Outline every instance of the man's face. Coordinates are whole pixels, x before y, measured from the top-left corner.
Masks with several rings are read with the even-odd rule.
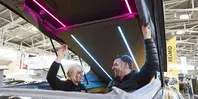
[[[116,76],[121,76],[121,74],[124,70],[124,69],[126,66],[122,60],[118,58],[116,59],[115,59],[113,64],[112,69]]]

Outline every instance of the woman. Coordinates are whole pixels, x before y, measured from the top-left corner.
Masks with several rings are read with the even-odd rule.
[[[81,66],[79,64],[75,63],[71,64],[69,67],[68,71],[66,71],[67,76],[67,80],[65,81],[61,81],[57,76],[58,71],[60,66],[61,61],[64,57],[66,52],[67,52],[68,48],[67,45],[63,45],[59,48],[58,53],[58,55],[56,59],[52,64],[50,68],[47,76],[47,80],[52,88],[52,89],[56,90],[69,91],[76,91],[80,92],[84,90],[86,91],[86,90],[83,84],[81,84],[83,75],[83,70]]]

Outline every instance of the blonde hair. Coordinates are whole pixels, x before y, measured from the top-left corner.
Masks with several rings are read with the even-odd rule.
[[[70,64],[70,65],[67,72],[66,73],[67,78],[72,81],[75,82],[76,82],[76,77],[77,73],[77,72],[74,71],[82,71],[83,73],[83,69],[82,66],[76,63],[72,63],[74,64]],[[72,74],[72,73],[75,72],[76,74],[75,73],[73,77]]]

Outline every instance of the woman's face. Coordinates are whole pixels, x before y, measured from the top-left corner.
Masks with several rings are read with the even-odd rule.
[[[83,81],[82,79],[83,75],[83,72],[81,68],[77,67],[78,68],[75,68],[72,72],[71,76],[72,80],[79,83]]]
[[[77,83],[78,82],[82,82],[83,80],[82,81],[83,73],[82,71],[77,71],[76,78]]]

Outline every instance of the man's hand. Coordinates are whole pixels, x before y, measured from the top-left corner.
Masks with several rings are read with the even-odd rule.
[[[144,38],[145,39],[151,39],[151,31],[148,27],[149,25],[146,26],[142,25],[142,30]]]
[[[61,61],[65,56],[68,49],[68,46],[64,44],[64,45],[61,46],[58,50],[58,55],[56,61],[56,62],[60,63]]]

